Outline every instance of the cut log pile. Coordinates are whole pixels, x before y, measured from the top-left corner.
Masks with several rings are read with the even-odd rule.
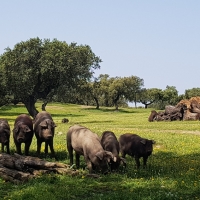
[[[154,110],[152,110],[148,119],[149,122],[158,121],[166,121],[185,120],[200,120],[200,97],[193,97],[188,100],[188,99],[181,100],[176,106],[167,105],[165,108],[165,111],[161,112],[157,112]]]
[[[27,181],[32,178],[36,177],[43,174],[54,173],[62,174],[77,175],[78,171],[71,169],[69,165],[61,163],[55,162],[50,162],[40,159],[36,157],[26,156],[22,156],[18,154],[10,155],[5,153],[1,153],[3,154],[0,154],[0,177],[6,181],[9,181],[15,183],[22,183]]]

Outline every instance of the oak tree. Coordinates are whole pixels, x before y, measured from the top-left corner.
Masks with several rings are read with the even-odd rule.
[[[35,105],[38,99],[45,100],[49,94],[57,91],[60,86],[65,85],[66,88],[71,88],[76,87],[81,80],[88,81],[93,75],[95,69],[100,68],[101,59],[94,54],[89,45],[78,45],[75,43],[68,44],[64,41],[59,41],[56,39],[51,40],[47,39],[42,40],[37,37],[16,44],[13,49],[7,48],[4,53],[0,57],[0,72],[5,74],[6,87],[9,93],[13,95],[15,99],[19,100],[23,102],[31,116],[35,117],[38,112]]]

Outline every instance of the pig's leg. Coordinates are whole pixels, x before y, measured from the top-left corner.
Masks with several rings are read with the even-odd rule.
[[[10,154],[9,141],[6,145],[7,153]]]
[[[30,149],[31,142],[27,142],[29,143],[25,143],[25,155],[28,156],[29,152],[29,147]]]
[[[80,156],[77,152],[76,154],[76,167],[79,168],[80,166]]]
[[[48,143],[49,142],[45,141],[45,153],[47,156],[48,152]]]
[[[148,156],[144,156],[143,159],[143,166],[146,167]]]
[[[41,147],[41,143],[42,143],[38,138],[37,141],[37,155],[40,155]]]
[[[52,157],[54,157],[57,161],[57,158],[55,154],[55,152],[53,146],[53,138],[49,141],[49,145]]]
[[[67,143],[67,147],[69,155],[70,161],[70,165],[73,165],[73,149],[72,145],[68,142]]]
[[[19,143],[15,142],[17,153],[18,154],[22,155],[20,154],[22,154],[21,149],[21,143]]]
[[[90,174],[93,172],[93,167],[91,162],[87,156],[84,156],[85,160],[86,163]]]
[[[137,156],[135,156],[136,166],[137,164],[137,169],[139,169],[140,165],[139,157]]]

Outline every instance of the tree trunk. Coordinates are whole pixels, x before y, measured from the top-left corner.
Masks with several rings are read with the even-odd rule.
[[[99,103],[97,98],[95,96],[94,99],[96,103],[96,109],[99,109]]]
[[[135,105],[135,108],[137,108],[137,103],[138,102],[134,101]]]
[[[118,103],[116,101],[115,106],[116,111],[118,111]]]
[[[42,111],[46,111],[46,106],[48,102],[44,102],[42,105]]]
[[[135,108],[137,108],[137,95],[136,97],[137,92],[135,92],[135,99],[134,97]]]
[[[105,106],[108,107],[109,107],[109,102],[107,98],[105,101]]]
[[[70,168],[70,166],[66,164],[55,162],[50,162],[40,159],[36,157],[26,156],[22,156],[18,154],[11,155],[9,154],[3,153],[1,154],[0,155],[0,177],[5,180],[10,182],[17,183],[25,182],[32,178],[42,174],[50,173],[67,174],[74,176],[79,174],[79,172],[74,170]]]
[[[154,101],[148,103],[143,101],[140,102],[145,105],[145,109],[149,108],[148,107],[148,105],[152,104]]]
[[[35,106],[36,101],[34,97],[35,96],[30,96],[25,100],[23,102],[25,105],[29,114],[34,118],[35,118],[38,113],[38,111]]]
[[[115,109],[118,111],[118,101],[120,96],[118,94],[117,96],[114,100]]]

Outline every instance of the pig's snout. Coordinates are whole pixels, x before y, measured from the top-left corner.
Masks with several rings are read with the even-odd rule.
[[[22,143],[24,140],[24,138],[20,137],[16,140],[20,143]]]
[[[53,136],[49,134],[50,135],[46,135],[45,138],[45,140],[49,140],[53,138]]]

